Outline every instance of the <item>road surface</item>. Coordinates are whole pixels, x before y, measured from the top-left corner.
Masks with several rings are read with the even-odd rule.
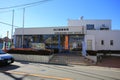
[[[89,66],[72,65],[67,66],[59,65],[42,64],[38,63],[22,62],[14,62],[12,65],[0,67],[0,79],[3,80],[120,80],[120,68],[113,68],[105,67]]]

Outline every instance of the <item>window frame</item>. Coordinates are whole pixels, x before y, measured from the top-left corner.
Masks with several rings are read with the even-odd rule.
[[[104,45],[104,40],[101,40],[101,45]]]
[[[93,24],[86,24],[86,29],[89,30],[95,30],[95,25]]]
[[[113,46],[114,45],[113,40],[110,40],[110,45]]]

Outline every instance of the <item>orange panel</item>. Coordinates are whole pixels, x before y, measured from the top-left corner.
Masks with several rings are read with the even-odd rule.
[[[68,35],[66,35],[65,38],[65,49],[68,49]]]

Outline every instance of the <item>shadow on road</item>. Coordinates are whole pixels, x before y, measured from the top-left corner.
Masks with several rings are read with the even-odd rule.
[[[0,71],[3,71],[1,72],[6,71],[13,70],[19,68],[19,66],[15,65],[11,64],[13,65],[0,66]]]
[[[6,71],[14,70],[20,67],[20,66],[15,65],[11,64],[13,65],[0,66],[0,73],[3,73],[4,75],[9,77],[13,79],[11,80],[24,80],[22,79],[26,76],[19,77],[19,78],[8,72]],[[3,78],[3,80],[4,80],[4,79]]]
[[[12,78],[12,80],[24,80],[22,79],[26,76],[20,77],[19,78],[14,76],[13,74],[6,72],[1,72],[4,74]]]

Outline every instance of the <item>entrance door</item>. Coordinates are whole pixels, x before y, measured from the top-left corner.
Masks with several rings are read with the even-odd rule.
[[[81,51],[82,49],[82,42],[84,38],[83,35],[79,35],[75,34],[77,35],[70,35],[69,38],[69,47],[71,51]]]
[[[87,50],[92,50],[92,40],[87,40]]]

